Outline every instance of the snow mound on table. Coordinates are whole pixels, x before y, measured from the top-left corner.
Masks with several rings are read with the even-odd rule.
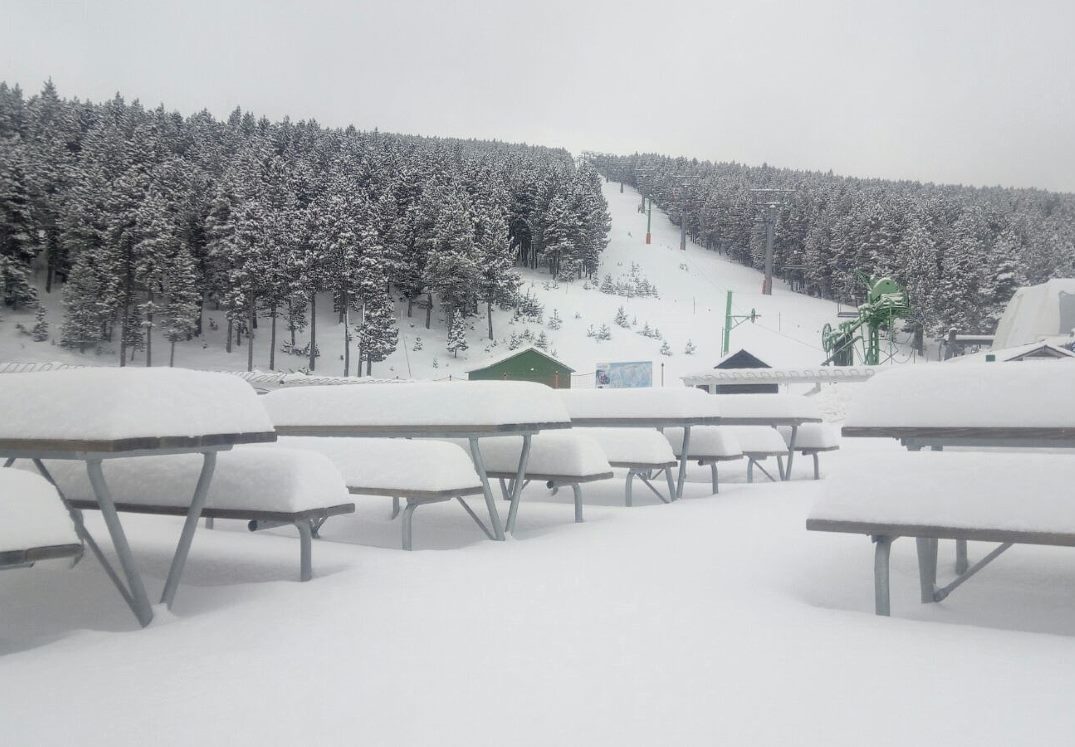
[[[614,418],[636,418],[640,419],[706,417],[716,417],[721,414],[716,398],[699,389],[683,387],[669,388],[594,389],[566,389],[557,391],[572,419]]]
[[[1075,362],[1065,360],[949,365],[920,365],[897,368],[878,374],[859,388],[844,426],[861,427],[1075,427]]]
[[[755,394],[738,394],[716,395],[722,416],[726,418],[776,418],[821,419],[821,412],[816,402],[812,399],[801,395],[773,393],[759,393]]]
[[[340,473],[328,458],[309,451],[246,446],[219,453],[206,504],[211,508],[295,512],[352,502]],[[103,472],[115,503],[189,507],[202,465],[201,454],[117,458],[103,461]],[[46,465],[64,495],[69,499],[96,500],[83,462],[61,460],[46,460]]]
[[[144,437],[192,437],[221,434],[271,432],[272,426],[253,389],[242,380],[228,374],[165,368],[77,368],[42,372],[6,374],[0,384],[0,439],[93,440],[114,440]]]
[[[588,428],[583,434],[577,431],[540,433],[533,437],[529,454],[527,470],[528,474],[558,475],[582,477],[611,472],[611,467],[601,446],[590,434]],[[516,472],[522,447],[522,436],[507,436],[481,439],[480,448],[486,469],[491,472]]]
[[[71,544],[80,544],[72,521],[55,488],[40,475],[13,469],[0,469],[0,552],[24,550],[32,548]]]
[[[609,462],[624,463],[665,464],[677,461],[670,444],[663,434],[655,430],[640,428],[588,428],[584,431],[599,444]]]
[[[334,464],[349,487],[385,490],[405,488],[420,491],[470,490],[481,485],[468,453],[455,444],[435,441],[379,438],[351,438],[281,437],[276,444],[264,447],[308,450],[323,455]]]
[[[562,404],[549,386],[528,382],[481,381],[477,382],[395,384],[373,384],[361,386],[315,386],[278,390],[265,395],[262,399],[274,423],[278,426],[494,426],[518,424],[565,423],[570,419]]]
[[[744,453],[777,455],[787,454],[787,446],[783,438],[777,430],[768,426],[721,426],[730,436],[736,440]]]
[[[691,428],[690,441],[690,456],[701,457],[733,457],[742,455],[742,448],[732,431],[726,426],[697,426]],[[684,428],[664,428],[664,436],[668,441],[677,457],[682,455],[682,448],[684,432]]]
[[[825,423],[806,423],[798,427],[795,442],[796,449],[832,449],[839,448],[840,442],[839,429],[835,426]],[[791,426],[779,426],[777,430],[779,431],[786,444],[790,444],[791,432]]]
[[[845,460],[824,486],[824,495],[811,510],[810,518],[839,521],[936,525],[961,528],[982,528],[1021,531],[1075,533],[1075,501],[1070,500],[1071,487],[1075,480],[1075,455],[991,452],[898,452],[864,453],[854,460]],[[876,489],[878,475],[884,475],[884,489]]]

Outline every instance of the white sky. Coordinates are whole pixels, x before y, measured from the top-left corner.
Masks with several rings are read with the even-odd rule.
[[[1075,0],[773,1],[498,0],[416,0],[272,2],[0,0],[0,78],[34,92],[51,75],[63,95],[100,100],[117,92],[187,114],[204,108],[223,116],[236,105],[270,117],[315,118],[323,124],[423,134],[491,138],[614,152],[645,151],[872,176],[977,184],[999,184],[1075,191]]]

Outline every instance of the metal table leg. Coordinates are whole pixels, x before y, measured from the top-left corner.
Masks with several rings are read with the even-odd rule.
[[[478,442],[478,438],[472,436],[469,440],[471,455],[483,487],[483,492],[495,539],[502,542],[505,538],[504,530],[498,512]]]
[[[134,562],[131,551],[102,471],[101,459],[87,461],[87,472],[101,511],[123,570],[127,580],[127,598],[133,612],[144,628],[153,620],[153,612],[141,577]]]
[[[525,475],[531,446],[532,434],[525,434],[523,438],[523,443],[516,475],[511,487],[511,500],[507,522],[507,530],[514,535],[517,514],[523,488]]]
[[[173,602],[202,510],[207,499],[209,487],[215,467],[217,455],[215,451],[203,452],[203,464],[191,503],[160,601],[170,608]]]
[[[789,440],[787,458],[787,462],[780,479],[787,481],[791,479],[791,472],[797,434],[798,429],[798,425],[791,425],[791,435]]]
[[[689,451],[691,427],[686,425],[684,428],[682,449],[679,467],[679,471],[675,494],[670,496],[673,500],[677,500],[682,497],[686,476]]]

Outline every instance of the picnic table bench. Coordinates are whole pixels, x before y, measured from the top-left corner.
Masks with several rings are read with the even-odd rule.
[[[820,470],[819,457],[820,453],[839,450],[839,430],[836,426],[825,423],[806,423],[799,428],[794,443],[794,449],[799,453],[812,458],[814,480],[820,479]],[[792,448],[792,429],[788,426],[779,426],[778,430],[788,446]],[[790,476],[790,466],[788,472]]]
[[[239,444],[276,440],[274,431],[253,390],[241,380],[227,375],[177,369],[83,368],[5,375],[0,390],[0,457],[8,468],[18,459],[29,459],[48,480],[44,459],[82,461],[126,579],[122,580],[82,522],[76,508],[73,514],[77,535],[89,547],[143,627],[153,620],[151,605],[101,466],[109,459],[155,455],[201,454],[202,464],[160,600],[171,607],[210,486],[218,453]]]
[[[591,435],[569,431],[558,431],[534,435],[531,444],[524,479],[523,487],[533,481],[544,482],[554,493],[561,487],[571,487],[574,501],[574,519],[577,524],[583,522],[582,484],[613,478],[612,467],[600,445]],[[483,455],[489,477],[499,480],[503,496],[509,501],[515,492],[516,470],[523,446],[523,438],[516,436],[487,438],[483,445]],[[514,533],[516,513],[507,529]]]
[[[241,446],[219,455],[201,516],[207,519],[225,519],[246,521],[249,531],[255,531],[288,525],[296,527],[300,541],[299,579],[308,582],[312,577],[312,537],[327,518],[355,511],[340,475],[327,457],[304,450]],[[154,515],[185,516],[189,509],[190,497],[183,488],[197,478],[200,467],[198,455],[179,455],[112,459],[103,467],[116,511]],[[85,473],[75,463],[45,460],[47,471],[71,507],[80,510],[100,510],[101,506]]]
[[[683,444],[689,454],[690,432],[694,426],[717,425],[722,421],[717,400],[698,389],[682,387],[668,388],[604,389],[571,389],[559,390],[559,394],[569,414],[572,428],[629,428],[662,430],[666,428],[683,428]],[[678,459],[679,469],[678,480],[672,480],[669,472],[669,501],[682,497],[688,459]],[[626,465],[629,470],[628,490],[633,475],[652,475],[653,468],[640,463],[635,466]],[[649,482],[646,476],[646,483],[660,498],[660,494]],[[639,442],[637,448],[647,449],[646,444]],[[670,466],[656,469],[670,470]]]
[[[465,497],[482,494],[483,488],[469,456],[457,445],[436,441],[377,438],[352,438],[280,437],[277,447],[316,452],[331,461],[339,471],[351,495],[384,496],[393,499],[392,519],[401,513],[400,499],[406,502],[402,510],[402,549],[413,550],[413,515],[420,506],[456,500],[487,536],[493,537],[492,531],[486,526],[465,501]]]
[[[450,383],[373,384],[357,386],[313,386],[273,391],[261,398],[280,435],[332,438],[466,439],[489,515],[488,533],[494,540],[503,540],[505,535],[482,455],[481,441],[495,436],[518,435],[523,439],[509,510],[508,527],[514,525],[533,436],[540,431],[570,428],[566,411],[551,389],[543,385],[529,382],[479,381]],[[472,520],[478,516],[461,500]]]
[[[985,459],[973,452],[941,454],[936,452],[908,453],[875,454],[870,460],[847,464],[827,483],[828,493],[813,509],[807,521],[808,530],[865,534],[874,542],[875,613],[890,615],[889,553],[892,543],[901,536],[916,539],[921,602],[939,602],[1015,544],[1075,546],[1075,507],[1067,498],[1075,473],[1075,455],[996,453]],[[973,566],[957,570],[955,578],[944,586],[937,586],[938,539],[1000,543]],[[870,478],[879,472],[887,477],[882,484]]]
[[[77,561],[83,555],[83,545],[76,532],[75,525],[56,489],[41,476],[17,470],[3,469],[0,473],[0,570],[31,567],[38,561],[67,558]]]
[[[801,395],[774,393],[734,394],[711,395],[719,401],[722,425],[733,426],[764,426],[772,428],[786,427],[790,429],[790,436],[786,443],[786,465],[780,459],[778,463],[781,480],[789,480],[800,427],[807,423],[820,423],[822,419],[817,403],[811,398]],[[748,462],[748,471],[753,467],[756,461],[752,460]]]
[[[723,426],[702,426],[694,429],[690,443],[690,454],[685,456],[683,452],[684,432],[682,428],[666,428],[664,434],[672,448],[676,457],[696,461],[700,465],[710,465],[712,493],[719,493],[718,466],[720,462],[741,460],[744,456],[740,443],[734,435],[731,428]]]

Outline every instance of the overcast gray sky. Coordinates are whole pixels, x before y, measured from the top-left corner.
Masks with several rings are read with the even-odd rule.
[[[652,151],[710,159],[834,171],[851,175],[1075,190],[1075,1],[916,0],[783,2],[759,1],[512,0],[239,2],[192,0],[173,3],[53,0],[0,0],[0,78],[34,92],[51,75],[63,95],[100,100],[116,92],[187,113],[204,108],[223,116],[236,105],[270,117],[315,118],[323,124],[423,134],[491,138],[614,152]]]

